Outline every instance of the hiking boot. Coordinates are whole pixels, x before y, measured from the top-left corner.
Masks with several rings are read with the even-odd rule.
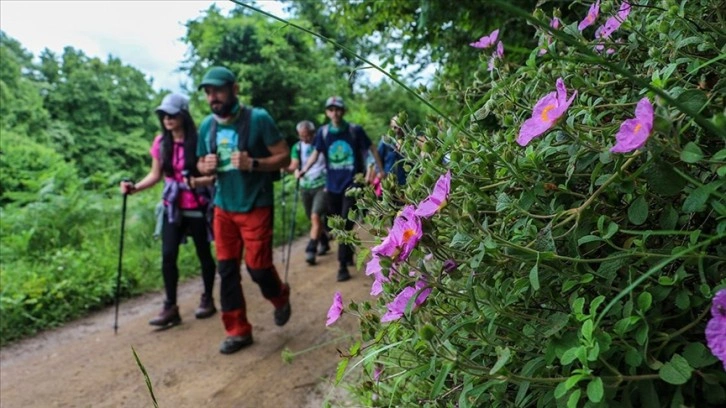
[[[274,321],[277,326],[281,326],[285,325],[288,321],[291,315],[291,307],[289,299],[290,293],[290,289],[289,284],[284,284],[283,292],[287,297],[287,302],[282,306],[274,310]]]
[[[311,266],[316,264],[316,261],[315,256],[316,256],[315,252],[307,252],[306,250],[306,254],[305,261]]]
[[[219,353],[226,354],[231,354],[236,352],[247,346],[253,344],[253,338],[251,333],[244,336],[231,336],[226,338],[220,345]]]
[[[149,324],[153,326],[166,327],[170,327],[181,323],[181,319],[177,305],[167,305],[165,304],[162,310],[156,318],[149,320]]]
[[[216,313],[216,309],[214,305],[214,301],[212,296],[208,296],[202,293],[199,305],[195,311],[195,317],[198,319],[202,319],[210,317]]]
[[[329,239],[326,233],[322,233],[319,240],[319,248],[317,254],[317,255],[321,256],[326,254],[326,253],[330,251],[330,248]]]
[[[346,281],[352,278],[346,266],[344,265],[339,268],[337,276],[337,281],[340,282]]]
[[[321,256],[327,254],[330,250],[331,249],[329,244],[327,243],[321,243],[318,250],[317,255]]]

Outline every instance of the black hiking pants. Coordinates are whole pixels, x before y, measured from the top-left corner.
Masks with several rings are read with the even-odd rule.
[[[179,270],[177,264],[180,246],[185,235],[191,237],[194,243],[197,256],[200,262],[201,272],[205,295],[211,298],[213,294],[213,288],[216,270],[215,262],[212,256],[210,243],[208,239],[207,220],[203,217],[197,218],[178,215],[181,219],[176,223],[170,224],[165,213],[164,216],[162,235],[162,273],[164,282],[167,305],[174,305],[177,301],[177,288],[179,277]]]

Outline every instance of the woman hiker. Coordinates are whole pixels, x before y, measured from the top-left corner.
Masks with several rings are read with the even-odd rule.
[[[162,272],[166,296],[162,309],[158,316],[150,320],[149,324],[154,326],[169,327],[181,323],[181,319],[177,302],[177,287],[179,276],[177,261],[180,244],[186,241],[187,236],[192,237],[201,266],[204,290],[199,306],[195,312],[195,317],[200,319],[209,317],[216,313],[212,294],[216,270],[216,266],[210,248],[211,228],[207,219],[207,207],[210,201],[209,188],[214,182],[214,176],[201,176],[196,167],[197,160],[196,149],[198,133],[189,111],[188,99],[177,94],[168,94],[156,110],[161,124],[161,134],[154,139],[150,151],[152,158],[152,164],[148,174],[138,183],[123,181],[120,186],[122,194],[133,194],[151,187],[164,178],[163,202],[164,208],[161,224],[162,248]]]

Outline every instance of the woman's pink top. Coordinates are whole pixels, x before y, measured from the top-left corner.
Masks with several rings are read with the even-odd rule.
[[[185,163],[184,146],[183,142],[178,142],[174,141],[173,144],[172,161],[172,165],[174,173],[173,177],[164,176],[166,181],[175,181],[183,183],[183,179],[182,172],[185,168]],[[183,190],[180,192],[179,205],[179,209],[194,209],[206,204],[203,197],[196,197],[190,190]],[[162,138],[162,135],[158,135],[154,140],[150,149],[150,155],[161,163],[163,161],[160,157],[160,146]]]

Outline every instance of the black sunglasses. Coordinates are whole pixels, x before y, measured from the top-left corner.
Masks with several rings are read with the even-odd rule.
[[[163,112],[158,112],[158,115],[160,119],[163,119],[167,117],[171,119],[175,119],[179,117],[180,115],[180,113],[172,114],[165,112],[161,111]]]

